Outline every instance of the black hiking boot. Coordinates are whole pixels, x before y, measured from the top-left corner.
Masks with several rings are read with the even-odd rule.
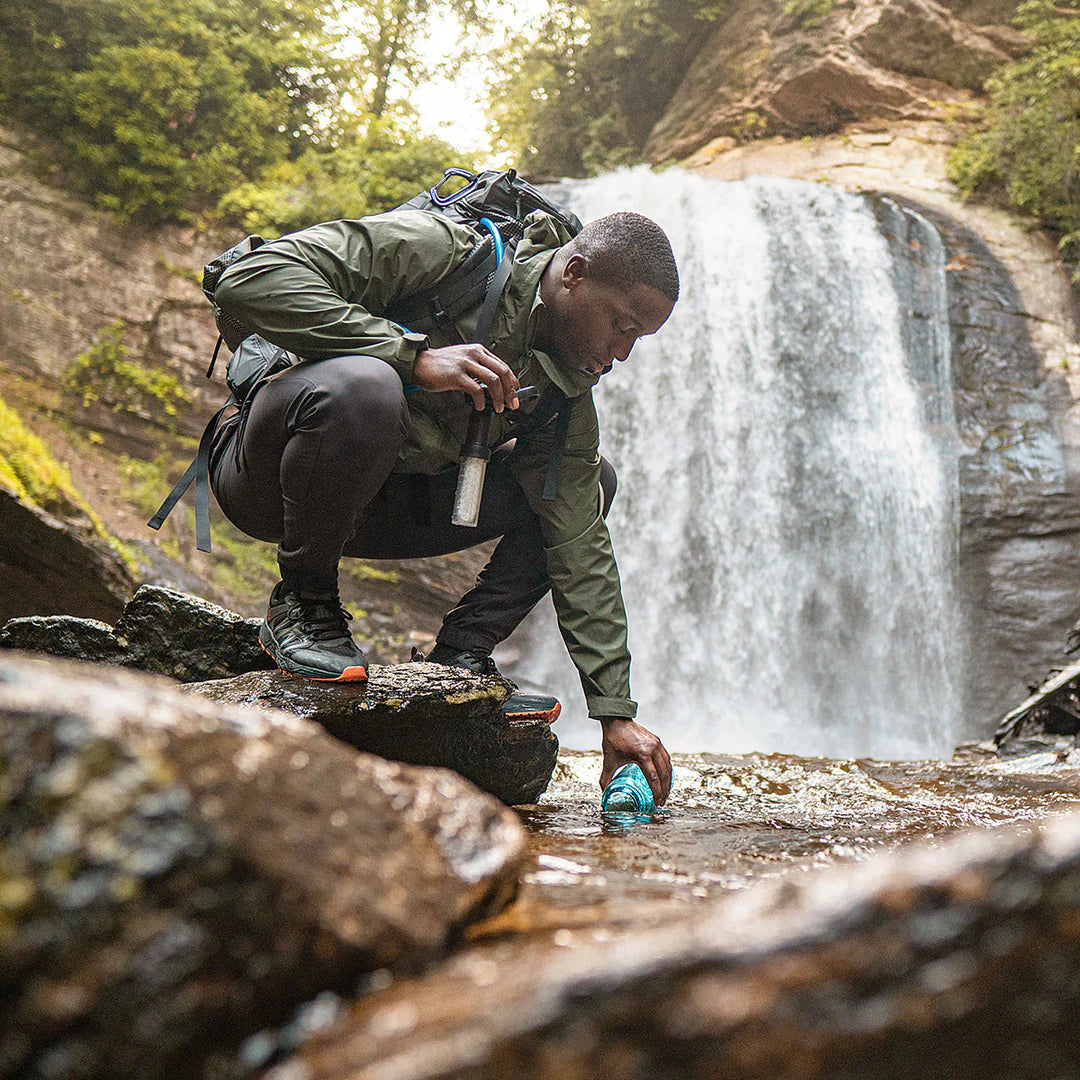
[[[266,618],[259,630],[259,640],[262,647],[283,672],[318,681],[339,682],[362,682],[367,680],[367,659],[352,639],[347,623],[353,616],[342,608],[337,592],[315,594],[290,589],[280,581],[271,594]]]
[[[561,713],[561,703],[552,696],[521,693],[513,682],[500,674],[492,656],[481,649],[457,651],[438,642],[428,656],[417,652],[412,659],[456,667],[464,668],[479,674],[499,676],[514,687],[514,691],[504,704],[504,711],[508,719],[514,721],[535,721],[552,723]]]

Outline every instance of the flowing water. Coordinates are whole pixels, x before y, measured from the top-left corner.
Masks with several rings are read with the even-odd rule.
[[[603,380],[597,392],[604,452],[618,470],[620,486],[609,520],[624,586],[639,715],[672,749],[781,752],[901,758],[947,754],[953,747],[962,646],[956,598],[957,474],[949,365],[943,246],[930,224],[894,204],[789,180],[711,181],[679,172],[635,170],[572,186],[568,199],[584,221],[621,208],[644,212],[666,228],[680,267],[683,294],[669,323]],[[546,603],[497,655],[524,685],[554,689],[565,703],[558,731],[564,746],[596,747],[598,738]]]
[[[489,1028],[501,1037],[535,1009],[546,1009],[561,991],[562,968],[575,965],[600,982],[619,966],[647,967],[651,934],[674,932],[723,905],[733,894],[766,881],[795,882],[839,864],[855,865],[918,839],[933,845],[960,829],[1011,824],[1022,830],[1038,829],[1047,816],[1071,812],[1080,796],[1080,750],[1051,747],[1012,761],[975,748],[954,761],[885,762],[802,758],[785,755],[675,755],[675,789],[669,806],[640,824],[598,812],[599,753],[563,752],[551,787],[538,806],[518,808],[529,830],[530,857],[517,900],[499,916],[473,927],[461,949],[423,975],[402,978],[381,970],[364,983],[351,1007],[337,1001],[333,1027],[301,1049],[304,1070],[283,1073],[280,1077],[395,1078],[474,1075],[469,1071],[441,1070],[440,1061],[481,1060]],[[475,1075],[511,1075],[490,1062]],[[602,1075],[638,1075],[628,1068]]]

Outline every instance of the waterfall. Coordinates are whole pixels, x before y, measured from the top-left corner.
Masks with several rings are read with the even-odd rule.
[[[622,208],[643,212],[666,228],[679,263],[683,294],[669,323],[605,378],[596,392],[604,452],[619,473],[619,490],[609,519],[629,617],[633,691],[644,722],[672,749],[906,758],[951,753],[963,651],[956,597],[957,469],[949,368],[943,245],[928,222],[894,204],[809,183],[771,178],[722,183],[671,170],[658,174],[636,169],[571,186],[568,199],[584,221]],[[594,748],[600,743],[546,601],[496,655],[522,686],[548,688],[565,702],[558,732],[564,745]]]

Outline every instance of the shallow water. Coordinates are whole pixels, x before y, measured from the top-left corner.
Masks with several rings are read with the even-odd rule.
[[[590,959],[599,945],[605,957],[595,973],[602,980],[615,955],[634,965],[648,931],[669,927],[764,879],[803,876],[837,863],[856,863],[878,852],[916,841],[933,842],[963,828],[1012,824],[1037,830],[1041,818],[1080,807],[1080,753],[1065,745],[1007,761],[977,747],[950,761],[886,762],[769,755],[676,755],[672,799],[648,821],[605,819],[599,808],[599,753],[564,751],[551,786],[539,805],[517,809],[529,832],[530,859],[517,900],[502,914],[473,927],[456,953],[417,977],[378,971],[359,988],[360,999],[327,1015],[336,1022],[301,1047],[298,1060],[284,1062],[282,1076],[305,1075],[330,1080],[443,1076],[441,1062],[468,1058],[486,1018],[518,998],[525,1010],[531,994],[557,993],[560,969]]]
[[[519,899],[505,914],[472,930],[474,940],[511,933],[542,936],[577,927],[638,927],[669,919],[684,910],[767,877],[806,873],[823,866],[862,859],[875,852],[914,840],[933,840],[961,828],[1031,821],[1047,813],[1080,806],[1080,762],[1060,762],[1053,753],[1007,763],[985,753],[951,761],[899,762],[806,758],[784,755],[676,755],[672,798],[650,821],[632,822],[602,815],[598,806],[600,754],[564,751],[549,791],[538,806],[518,809],[529,831],[533,866],[525,876]]]

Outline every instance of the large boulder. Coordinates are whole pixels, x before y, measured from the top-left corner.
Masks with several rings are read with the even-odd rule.
[[[1010,14],[1003,10],[953,9],[934,0],[855,0],[851,4],[821,4],[817,17],[805,18],[769,0],[737,0],[702,46],[664,114],[654,128],[644,152],[651,161],[664,161],[684,157],[717,137],[756,138],[765,135],[800,135],[834,131],[857,121],[927,119],[969,103],[991,73],[1027,48],[1026,39],[1006,25],[986,24],[993,17],[1007,23]]]
[[[515,891],[524,839],[516,816],[451,772],[415,769],[356,753],[314,725],[280,713],[220,706],[145,676],[8,654],[0,660],[0,1076],[87,1078],[198,1076],[209,1053],[228,1049],[323,989],[351,990],[364,971],[417,966],[435,955],[471,921],[499,909]]]
[[[104,543],[69,522],[65,522],[11,493],[0,488],[0,623],[16,615],[62,611],[76,617],[110,620],[118,616],[134,585],[132,574],[121,558]]]
[[[1024,828],[975,831],[850,866],[757,885],[695,916],[646,932],[618,934],[606,943],[559,949],[573,934],[509,950],[492,943],[442,972],[393,986],[359,1004],[342,1023],[269,1075],[278,1080],[392,1076],[397,1080],[486,1080],[512,1076],[517,1080],[649,1077],[665,1080],[723,1077],[729,1080],[862,1080],[1075,1077],[1080,1056],[1080,813]]]
[[[372,679],[365,686],[330,685],[293,678],[278,672],[258,642],[259,619],[247,619],[200,598],[165,587],[142,585],[125,607],[115,627],[93,620],[59,616],[12,619],[0,631],[0,648],[32,650],[56,656],[132,667],[192,684],[191,690],[220,703],[277,708],[317,723],[353,747],[404,763],[451,768],[509,805],[536,802],[549,783],[557,759],[558,741],[547,722],[509,721],[502,706],[513,688],[506,681],[428,663],[369,668]]]
[[[351,746],[398,761],[419,765],[439,765],[451,768],[509,805],[535,803],[550,781],[557,759],[559,743],[548,722],[510,721],[502,707],[512,689],[502,678],[476,675],[464,670],[424,662],[391,666],[370,666],[368,683],[360,686],[325,684],[294,678],[278,672],[256,672],[230,679],[187,685],[187,690],[223,704],[269,706],[318,723]]]

